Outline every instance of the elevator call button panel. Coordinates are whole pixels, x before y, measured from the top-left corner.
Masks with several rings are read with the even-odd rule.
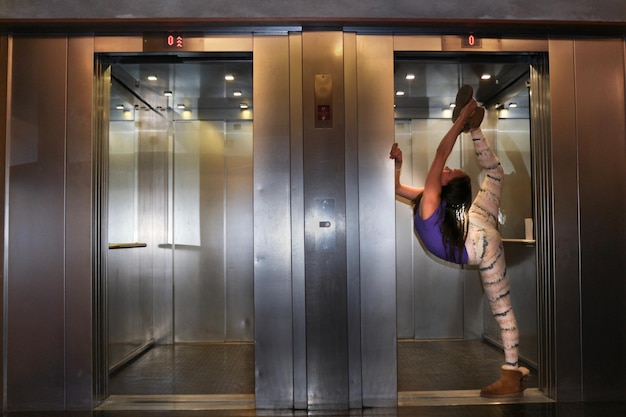
[[[332,76],[329,74],[316,74],[314,82],[315,112],[315,128],[332,128],[332,100],[333,94]]]

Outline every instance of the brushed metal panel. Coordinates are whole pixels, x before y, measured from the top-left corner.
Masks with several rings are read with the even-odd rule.
[[[549,47],[548,39],[514,39],[502,38],[501,41],[501,45],[502,51],[509,52],[513,52],[517,51],[522,52],[547,52]]]
[[[580,280],[578,206],[578,152],[576,144],[576,125],[575,94],[574,47],[574,42],[570,40],[551,40],[549,56],[551,125],[552,157],[551,186],[553,222],[551,226],[554,236],[555,255],[553,260],[554,300],[554,323],[560,323],[554,328],[555,348],[555,372],[558,378],[556,382],[556,398],[566,400],[580,400],[580,396],[582,380],[580,310]],[[538,245],[543,244],[539,238]]]
[[[224,155],[225,161],[225,261],[225,302],[225,319],[224,340],[229,341],[252,341],[254,333],[253,286],[253,184],[253,139],[252,135],[253,125],[251,121],[226,122]]]
[[[358,143],[358,100],[356,56],[356,33],[344,33],[344,80],[345,102],[345,130],[346,134],[345,143],[346,148],[345,161],[346,191],[346,251],[348,314],[348,343],[350,394],[349,399],[351,408],[362,408],[362,378],[361,335],[361,313],[359,220],[359,186]]]
[[[189,123],[177,123],[174,183],[174,189],[192,188],[187,194],[180,192],[174,194],[174,215],[180,218],[181,224],[190,218],[189,209],[194,206],[199,207],[200,218],[197,226],[200,230],[199,243],[180,241],[174,229],[174,243],[180,246],[175,251],[174,268],[175,341],[181,342],[218,341],[223,340],[224,334],[225,298],[225,272],[224,268],[225,250],[224,244],[225,222],[225,200],[224,121],[201,121]],[[184,199],[188,193],[190,198],[199,191],[199,200],[191,201]]]
[[[462,275],[462,270],[458,266],[441,261],[430,254],[418,243],[414,255],[414,268],[415,272],[414,293],[416,310],[415,315],[415,339],[463,338],[463,314],[464,298]]]
[[[302,36],[303,56],[303,99],[305,238],[307,362],[307,393],[309,409],[324,408],[348,408],[349,402],[347,296],[345,218],[345,145],[343,61],[343,32],[304,32]],[[321,74],[332,79],[331,105],[332,125],[316,129],[318,114],[315,104],[315,78]],[[324,230],[321,221],[329,221],[334,230]],[[318,217],[324,213],[329,217]]]
[[[290,192],[290,106],[289,73],[289,36],[259,36],[254,39],[253,81],[255,106],[254,139],[254,273],[256,400],[257,408],[293,408],[293,338],[291,267]]]
[[[148,248],[136,249],[109,250],[107,254],[107,284],[108,362],[111,367],[147,340],[151,336],[145,333],[146,324],[144,319],[143,306],[142,280],[147,271],[141,271],[141,260],[151,248],[152,242]],[[139,164],[138,150],[139,146],[134,122],[114,122],[109,125],[107,194],[108,210],[108,231],[109,243],[138,241],[140,235],[146,237],[140,230],[137,219],[145,215],[150,217],[151,210],[140,214],[138,206],[140,188],[138,178]],[[142,164],[142,173],[150,172],[149,167]],[[141,193],[146,194],[147,186]]]
[[[123,37],[119,36],[96,36],[94,39],[94,53],[115,52],[143,52],[143,38],[140,36],[127,36]]]
[[[302,106],[302,34],[291,33],[289,37],[290,82],[291,154],[291,227],[293,320],[293,364],[294,380],[293,409],[307,409],[306,334],[305,290],[304,233],[304,206],[303,149],[304,145],[302,125],[303,121]]]
[[[393,37],[394,47],[394,51],[442,51],[442,41],[441,36],[426,36],[404,35],[397,35]]]
[[[4,132],[0,136],[0,175],[6,179],[6,154],[8,138],[7,137],[7,120],[8,116],[7,109],[7,104],[11,102],[8,86],[9,50],[9,37],[6,34],[0,35],[0,96],[6,99],[0,101],[0,132]],[[0,286],[0,321],[4,323],[6,305],[5,300],[6,273],[5,266],[5,238],[0,240],[0,250],[2,254],[0,261],[0,273],[2,277],[2,283]],[[6,180],[0,182],[0,206],[3,211],[3,218],[6,219]],[[4,376],[6,364],[5,359],[5,342],[0,347],[0,357],[3,358],[0,365],[0,371]],[[0,230],[1,236],[5,236],[5,220],[0,223]],[[5,390],[5,377],[0,382],[0,389],[4,394]]]
[[[10,129],[9,134],[10,160],[8,206],[9,212],[7,297],[13,301],[7,307],[8,321],[6,329],[6,390],[5,405],[8,410],[63,409],[65,405],[65,316],[64,271],[65,241],[65,160],[66,108],[62,99],[66,95],[68,43],[66,37],[51,38],[31,37],[13,37],[12,48]]]
[[[393,80],[394,64],[392,36],[357,36],[358,123],[359,157],[359,207],[361,276],[362,366],[363,406],[384,407],[397,405],[397,378],[396,325],[396,308],[395,227],[394,222],[395,206],[392,165],[387,157],[394,135],[393,93],[394,89]]]
[[[66,409],[89,409],[92,405],[92,317],[92,259],[91,254],[92,232],[92,177],[93,155],[91,142],[93,121],[93,79],[94,69],[92,37],[70,37],[68,45],[67,137],[66,204],[66,216],[73,221],[66,223],[66,235],[71,238],[67,240],[65,257],[66,279],[66,405]]]
[[[551,185],[552,162],[550,126],[550,80],[548,68],[548,53],[532,57],[530,71],[530,88],[533,93],[530,97],[531,122],[531,145],[533,154],[532,171],[534,202],[533,212],[534,216],[535,257],[537,280],[537,314],[538,318],[537,329],[538,346],[537,351],[539,389],[551,398],[555,398],[555,370],[554,315],[554,254],[555,248],[553,236],[554,215]],[[576,367],[572,367],[577,372]]]
[[[213,52],[232,51],[249,52],[253,50],[253,35],[233,35],[229,36],[226,35],[222,36],[204,36],[204,52]]]
[[[616,338],[614,332],[626,328],[626,316],[623,305],[626,287],[623,279],[626,266],[626,168],[625,70],[624,39],[620,39],[576,40],[574,44],[574,62],[576,93],[576,117],[579,170],[580,227],[581,249],[580,265],[581,269],[581,308],[584,314],[582,318],[583,400],[594,401],[618,400],[626,390],[626,376],[616,370],[626,370],[626,359],[623,354],[626,347],[626,339]],[[608,326],[597,325],[609,320]]]

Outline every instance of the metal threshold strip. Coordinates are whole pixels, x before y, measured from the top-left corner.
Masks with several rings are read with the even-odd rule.
[[[255,409],[255,394],[216,394],[214,395],[113,395],[108,397],[100,406],[96,407],[95,411],[138,410],[245,410]]]
[[[527,388],[522,397],[510,398],[481,398],[479,390],[456,390],[434,391],[410,391],[398,392],[398,406],[403,407],[426,406],[443,406],[466,405],[510,404],[525,403],[544,403],[555,402],[537,388]]]
[[[255,394],[216,394],[214,395],[112,395],[94,410],[98,411],[138,410],[255,410]],[[494,399],[480,397],[479,390],[414,391],[398,392],[398,407],[441,406],[534,403],[550,403],[555,402],[536,388],[528,388],[523,397]]]

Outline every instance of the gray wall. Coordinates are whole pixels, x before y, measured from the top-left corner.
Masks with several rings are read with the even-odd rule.
[[[358,0],[339,2],[332,0],[322,0],[314,2],[306,0],[275,0],[269,1],[245,0],[235,3],[224,1],[189,0],[184,2],[160,2],[112,0],[106,3],[90,0],[67,0],[55,3],[55,7],[51,7],[48,0],[15,0],[3,2],[0,6],[0,19],[36,18],[40,19],[87,18],[129,19],[136,18],[242,18],[275,19],[298,18],[321,20],[334,18],[355,19],[363,18],[376,19],[437,19],[441,20],[468,19],[575,21],[599,21],[626,22],[626,11],[621,0],[607,0],[600,2],[557,0],[548,2],[540,0],[495,2],[484,0],[475,1],[468,5],[463,2],[446,2],[403,0],[390,1],[384,0]]]

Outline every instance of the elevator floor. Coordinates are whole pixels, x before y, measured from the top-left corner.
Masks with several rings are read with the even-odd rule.
[[[255,383],[254,378],[254,343],[210,343],[202,344],[157,345],[149,350],[136,360],[120,370],[111,377],[109,383],[109,395],[201,395],[224,394],[254,394]]]
[[[491,345],[478,340],[444,340],[430,341],[402,340],[398,343],[398,392],[414,391],[476,390],[494,382],[500,377],[501,369],[504,359],[503,353]],[[531,369],[531,374],[526,384],[528,388],[537,388],[537,372]],[[529,367],[527,363],[522,365]]]
[[[111,377],[108,392],[112,395],[179,395],[254,394],[254,345],[250,343],[209,344],[157,345]],[[502,352],[479,340],[410,341],[398,341],[398,392],[462,390],[476,390],[497,380],[503,360]],[[531,389],[537,386],[536,372],[532,372],[527,385]]]

